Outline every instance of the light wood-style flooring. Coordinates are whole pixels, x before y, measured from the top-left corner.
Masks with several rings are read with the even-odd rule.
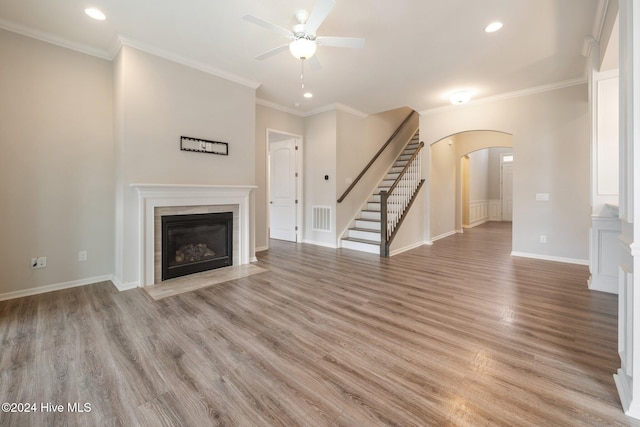
[[[380,426],[638,426],[622,412],[612,376],[619,366],[617,351],[617,296],[587,290],[588,267],[510,257],[510,224],[490,223],[385,260],[370,254],[274,241],[269,251],[259,253],[259,265],[269,271],[154,302],[141,288],[120,293],[108,282],[0,303],[0,401],[64,404],[65,412],[0,413],[0,426],[139,426]],[[91,412],[68,413],[67,402],[90,403]]]

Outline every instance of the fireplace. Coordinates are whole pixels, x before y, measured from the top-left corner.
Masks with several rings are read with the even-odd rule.
[[[182,215],[169,215],[161,217],[162,239],[162,280],[164,280],[213,269],[233,265],[233,213],[229,212]]]

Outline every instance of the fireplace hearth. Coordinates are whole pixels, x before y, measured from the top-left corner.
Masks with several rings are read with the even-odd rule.
[[[162,236],[162,281],[190,274],[233,265],[233,212],[223,212],[221,213],[211,213],[161,216]]]

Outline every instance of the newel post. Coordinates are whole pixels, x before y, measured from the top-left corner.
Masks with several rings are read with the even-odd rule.
[[[387,241],[388,241],[387,211],[387,203],[388,195],[387,191],[381,190],[380,193],[380,197],[381,229],[380,257],[388,257],[389,253]]]

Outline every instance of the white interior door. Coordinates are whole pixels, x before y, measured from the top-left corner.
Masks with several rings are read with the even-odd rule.
[[[502,175],[501,179],[502,189],[502,221],[512,221],[513,197],[513,163],[508,163],[503,163],[502,168]]]
[[[295,137],[280,141],[269,143],[270,157],[269,165],[270,169],[270,238],[297,242],[296,224],[296,214],[297,210],[296,201],[297,196],[296,173],[296,142]]]

